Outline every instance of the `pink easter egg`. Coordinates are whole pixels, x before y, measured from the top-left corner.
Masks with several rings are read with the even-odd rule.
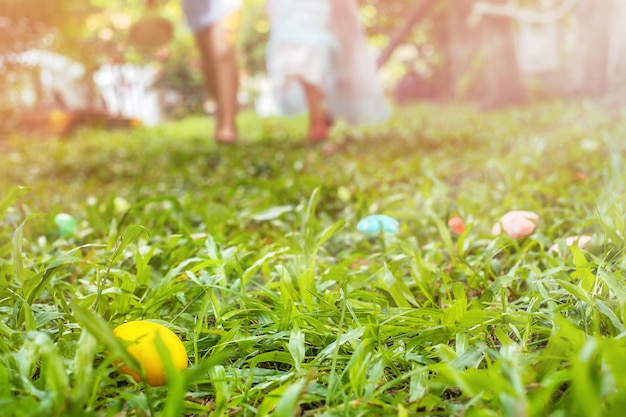
[[[566,246],[569,247],[575,244],[580,248],[584,248],[587,247],[592,238],[587,235],[579,235],[581,236],[575,235],[577,236],[570,236],[565,239]],[[548,250],[548,252],[553,252],[558,254],[559,250],[558,246],[555,242]]]
[[[532,234],[534,230],[539,217],[536,213],[529,211],[510,211],[503,216],[502,216],[492,228],[492,235],[500,235],[504,231],[509,236],[514,239],[524,237]]]

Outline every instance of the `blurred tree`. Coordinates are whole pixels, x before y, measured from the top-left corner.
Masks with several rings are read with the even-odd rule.
[[[265,0],[246,0],[241,26],[239,52],[240,50],[240,61],[242,66],[247,73],[252,75],[265,72],[266,63],[265,60],[265,48],[269,35],[270,27],[266,11]]]
[[[47,46],[54,42],[56,36],[63,36],[72,37],[79,34],[81,23],[84,17],[93,10],[89,3],[72,0],[31,0],[27,1],[17,0],[0,0],[0,55],[9,52],[21,52],[31,48]],[[67,19],[71,15],[73,19]]]
[[[526,91],[521,71],[518,64],[514,28],[514,23],[510,18],[486,15],[478,24],[477,28],[480,38],[480,48],[478,52],[484,63],[480,83],[484,85],[483,98],[483,104],[487,107],[495,108],[524,103],[526,96]],[[490,0],[491,5],[496,6],[508,6],[508,0]]]
[[[0,90],[7,99],[0,101],[0,117],[3,121],[1,130],[5,130],[11,127],[15,121],[16,111],[12,98],[17,97],[16,93],[24,85],[34,85],[35,92],[39,93],[41,89],[38,83],[38,72],[33,68],[23,66],[17,58],[17,54],[35,48],[46,48],[51,46],[61,37],[76,39],[83,18],[90,10],[90,4],[72,0],[58,0],[53,2],[46,0],[0,0]],[[67,15],[71,15],[77,20],[67,19]]]
[[[472,12],[475,0],[460,0],[452,2],[447,0],[442,25],[446,27],[448,34],[445,45],[445,64],[448,68],[448,80],[452,97],[458,99],[467,99],[478,95],[480,88],[477,84],[486,57],[480,55],[481,39],[480,32],[475,24],[472,28],[468,23],[468,19]]]
[[[429,13],[431,8],[437,0],[425,0],[419,3],[410,10],[404,23],[389,36],[388,43],[382,51],[378,59],[377,63],[379,67],[383,66],[390,57],[397,46],[399,46],[411,32],[412,28]]]
[[[420,72],[410,68],[409,61],[406,75],[415,84],[429,84],[429,89],[413,85],[416,97],[439,97],[451,99],[482,100],[486,106],[500,106],[522,102],[524,97],[524,90],[516,59],[513,26],[509,19],[483,17],[471,23],[471,18],[478,0],[422,0],[418,1],[396,0],[361,0],[362,10],[374,7],[376,18],[370,18],[369,33],[380,38],[384,47],[379,58],[379,65],[384,65],[396,51],[400,54],[406,50],[405,45],[413,45],[418,51],[422,47],[437,59],[428,59],[428,69]],[[401,83],[403,94],[412,87]],[[424,61],[426,57],[418,53],[414,59]],[[495,0],[494,4],[503,2]]]
[[[606,94],[609,88],[607,74],[609,51],[610,35],[611,29],[609,24],[615,3],[610,0],[603,1],[593,0],[581,0],[578,9],[578,18],[580,22],[580,32],[578,37],[579,41],[577,47],[576,59],[574,64],[577,75],[577,91],[584,96],[597,96]]]

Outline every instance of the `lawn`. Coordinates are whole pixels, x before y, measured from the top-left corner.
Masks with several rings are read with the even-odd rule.
[[[592,102],[570,103],[555,102],[485,113],[463,106],[416,105],[400,109],[385,125],[360,128],[339,126],[328,143],[316,146],[304,142],[305,119],[260,118],[248,113],[241,114],[241,144],[217,147],[208,137],[211,120],[195,118],[129,131],[84,131],[60,140],[11,137],[0,159],[0,403],[6,416],[126,416],[231,415],[254,416],[621,416],[626,406],[626,197],[626,115]],[[111,330],[124,322],[145,319],[155,321],[174,331],[184,343],[190,365],[183,373],[169,372],[167,386],[153,387],[119,372],[120,360],[132,361]],[[515,239],[490,232],[499,218],[511,210],[529,210],[540,216],[532,235]],[[399,232],[361,233],[356,224],[370,214],[385,214],[399,221]],[[566,245],[566,236],[591,235],[588,246]],[[459,236],[447,224],[454,215],[463,218],[465,229]],[[58,213],[70,214],[77,224],[60,227],[54,220]]]

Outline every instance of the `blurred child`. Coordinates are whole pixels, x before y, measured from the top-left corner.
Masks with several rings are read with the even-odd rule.
[[[267,49],[267,62],[268,72],[277,94],[279,103],[285,114],[293,114],[307,110],[309,117],[308,137],[312,141],[319,141],[327,138],[333,119],[340,118],[351,124],[383,122],[390,114],[378,76],[374,58],[370,52],[358,18],[358,9],[354,0],[268,0],[268,11],[271,27],[269,43]]]
[[[215,99],[217,106],[215,140],[220,143],[235,143],[237,136],[236,121],[237,107],[238,71],[235,46],[237,32],[239,25],[242,0],[182,0],[181,4],[188,25],[194,33],[196,43],[200,53],[204,80],[207,91]]]

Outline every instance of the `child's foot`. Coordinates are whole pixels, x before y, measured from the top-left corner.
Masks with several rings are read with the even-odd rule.
[[[314,121],[310,124],[309,131],[309,140],[312,142],[317,142],[322,141],[328,138],[331,127],[332,127],[333,121],[332,117],[326,115],[323,119]]]
[[[215,139],[217,143],[224,144],[232,144],[236,143],[237,139],[237,135],[235,130],[231,128],[220,128],[215,131]]]
[[[328,128],[325,126],[318,126],[314,127],[309,128],[309,140],[312,142],[317,142],[325,140],[328,138]]]

